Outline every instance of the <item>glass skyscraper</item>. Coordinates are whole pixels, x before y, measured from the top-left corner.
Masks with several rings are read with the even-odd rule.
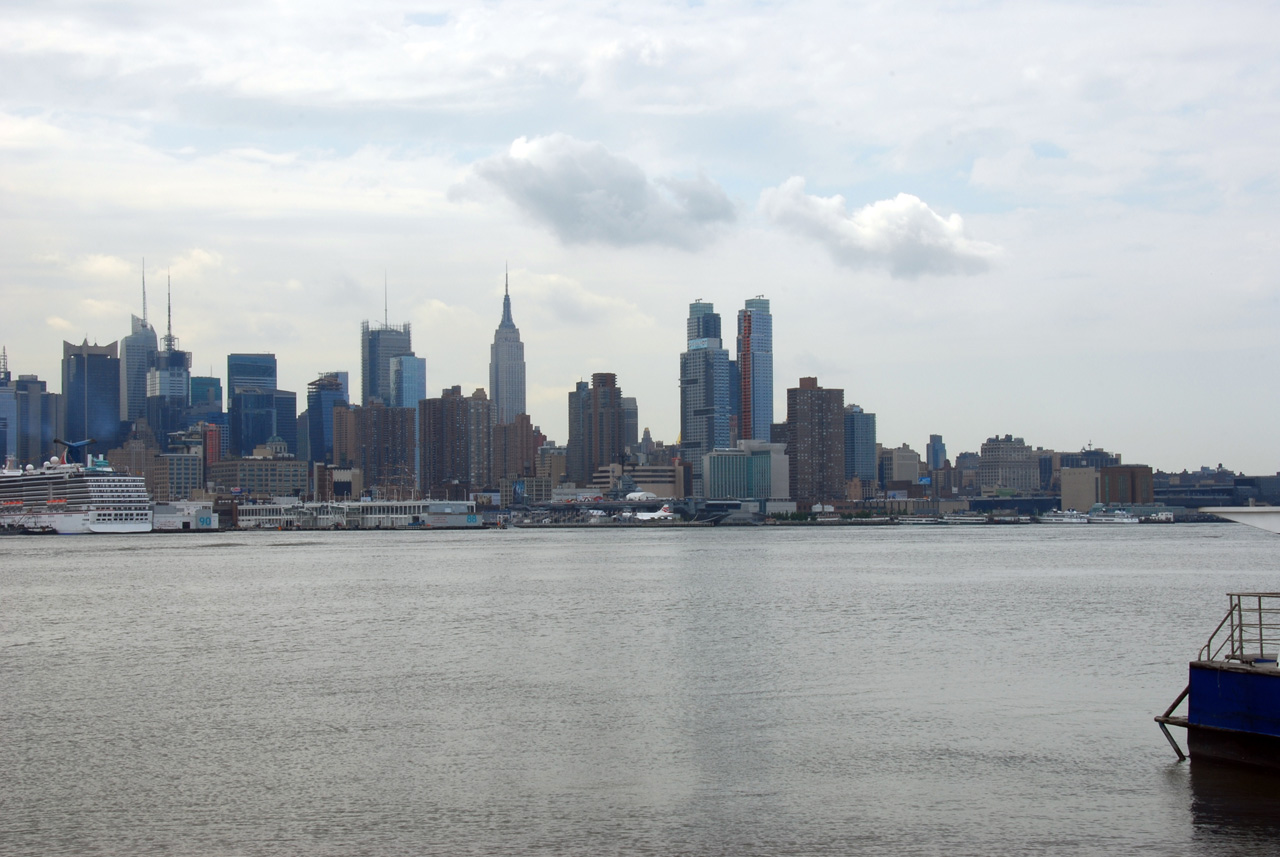
[[[73,442],[90,439],[95,441],[84,452],[102,456],[117,444],[121,425],[119,384],[121,377],[118,355],[118,342],[113,342],[105,346],[89,345],[86,339],[82,345],[76,346],[64,341],[62,368],[62,387],[65,400],[65,439]]]
[[[737,335],[737,366],[740,379],[740,413],[739,430],[742,439],[769,440],[773,418],[773,377],[772,322],[769,301],[761,296],[745,301],[745,307],[738,312]]]
[[[877,481],[876,422],[876,414],[865,412],[863,408],[855,404],[849,404],[844,410],[845,470],[845,479],[849,480],[855,477],[873,483]]]
[[[228,404],[238,388],[275,389],[277,384],[277,363],[275,353],[239,353],[227,355],[227,388]]]
[[[391,362],[393,358],[406,355],[412,355],[411,328],[408,322],[401,325],[390,325],[386,323],[370,323],[366,321],[361,323],[361,401],[357,404],[364,406],[372,399],[377,399],[385,405],[390,405],[393,399],[391,376]]]
[[[731,373],[728,351],[722,347],[720,318],[711,303],[697,301],[691,304],[686,330],[688,338],[687,349],[680,358],[681,430],[681,457],[691,465],[694,497],[703,497],[703,456],[717,448],[729,448],[731,441],[732,398],[730,389]]]
[[[149,369],[153,366],[158,346],[157,334],[144,317],[131,316],[131,333],[120,341],[120,411],[122,420],[133,421],[145,416],[147,411],[147,378]]]

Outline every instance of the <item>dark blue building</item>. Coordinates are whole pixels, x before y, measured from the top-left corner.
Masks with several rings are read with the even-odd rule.
[[[342,380],[334,373],[322,375],[308,384],[306,416],[307,415],[310,450],[309,460],[313,462],[331,462],[334,441],[333,408],[336,403],[348,403]]]
[[[62,440],[75,441],[90,439],[96,441],[84,450],[95,455],[105,455],[108,450],[118,445],[117,440],[122,436],[120,410],[120,365],[117,341],[105,346],[89,345],[87,339],[79,347],[65,341],[62,365],[62,386],[65,405],[65,418]]]

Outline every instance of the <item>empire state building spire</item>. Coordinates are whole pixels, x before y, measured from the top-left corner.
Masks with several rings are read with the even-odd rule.
[[[509,274],[504,271],[504,291],[503,312],[499,327],[501,329],[515,329],[515,325],[512,316],[509,289]]]
[[[490,380],[490,397],[493,404],[492,411],[496,424],[509,424],[520,414],[525,413],[526,396],[524,350],[519,333],[512,316],[509,288],[509,274],[504,272],[504,292],[502,316],[491,347]]]

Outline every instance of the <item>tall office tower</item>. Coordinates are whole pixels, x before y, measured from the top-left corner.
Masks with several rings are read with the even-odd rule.
[[[391,360],[396,357],[413,354],[411,342],[410,324],[394,325],[364,321],[361,325],[361,370],[362,374],[361,405],[367,404],[373,398],[387,405],[392,401]]]
[[[273,395],[273,409],[275,413],[275,435],[285,441],[288,453],[297,457],[298,450],[297,441],[297,396],[294,391],[274,390]]]
[[[876,414],[866,412],[857,404],[849,404],[844,410],[845,480],[856,478],[873,485],[877,482],[878,468],[876,436]]]
[[[66,408],[65,415],[65,440],[73,441],[93,439],[94,443],[87,446],[84,452],[104,456],[108,450],[116,446],[121,436],[118,342],[112,342],[105,346],[89,345],[87,339],[79,347],[63,341],[62,382]]]
[[[804,512],[814,504],[843,498],[845,494],[844,425],[844,391],[840,389],[825,389],[819,386],[815,377],[802,377],[797,388],[789,388],[787,392],[787,454],[790,460],[790,494]]]
[[[569,434],[567,454],[567,476],[570,481],[581,487],[589,484],[597,468],[608,465],[625,463],[626,457],[623,436],[622,392],[613,373],[593,373],[590,387],[584,382],[578,382],[575,390],[569,394]]]
[[[336,403],[348,404],[340,379],[333,373],[326,373],[308,384],[307,401],[309,460],[313,462],[333,463],[334,437],[334,407]]]
[[[8,365],[6,349],[0,348],[0,457],[6,460],[10,457],[17,458],[18,422],[17,386],[12,382]]]
[[[426,398],[426,362],[424,358],[417,357],[411,354],[396,357],[391,360],[392,407],[411,409],[413,414],[415,487],[419,482],[421,475],[421,461],[418,442],[420,427],[418,416],[418,403]]]
[[[468,483],[472,491],[492,487],[491,470],[491,441],[494,422],[492,411],[492,404],[483,388],[477,388],[468,401]]]
[[[360,463],[366,487],[377,488],[379,496],[397,499],[410,499],[416,487],[414,457],[414,418],[412,409],[388,407],[376,400],[356,411],[357,429],[360,439]]]
[[[946,460],[946,448],[941,435],[931,434],[926,449],[926,464],[929,471],[939,470],[942,469]]]
[[[639,451],[638,405],[635,397],[622,397],[621,402],[623,426],[623,446],[629,456],[634,455]]]
[[[505,286],[502,317],[491,346],[491,357],[489,377],[495,424],[507,424],[513,422],[518,414],[526,413],[526,375],[523,344],[519,332],[512,319],[508,282]]]
[[[590,385],[584,381],[577,381],[574,390],[568,394],[568,439],[565,449],[565,475],[567,480],[577,485],[582,485],[587,476],[586,446],[583,440],[587,431],[588,411],[590,404]]]
[[[389,403],[392,407],[416,409],[418,402],[426,398],[426,360],[411,353],[392,358],[390,362],[391,382],[391,398]]]
[[[277,365],[276,356],[271,353],[238,353],[227,355],[227,393],[229,406],[232,397],[239,388],[255,388],[263,390],[274,390],[277,384]]]
[[[144,264],[142,279],[142,319],[131,315],[131,333],[120,342],[120,411],[122,420],[132,421],[146,416],[147,374],[154,362],[154,356],[158,348],[157,336],[153,327],[148,323]]]
[[[170,451],[169,435],[181,431],[187,427],[186,418],[190,400],[190,377],[191,353],[178,349],[178,339],[173,335],[171,301],[170,296],[167,332],[161,341],[161,349],[154,353],[152,366],[147,373],[147,388],[146,413],[148,422],[163,452]]]
[[[33,374],[23,374],[13,383],[17,408],[16,440],[16,454],[19,465],[37,465],[60,453],[54,441],[65,422],[65,399],[62,395],[46,391],[46,383]]]
[[[424,496],[434,499],[463,500],[469,491],[470,467],[470,400],[462,395],[460,385],[443,390],[440,398],[426,399],[419,403],[421,485]]]
[[[276,390],[240,386],[232,395],[228,415],[230,430],[230,455],[242,457],[250,456],[255,448],[277,435],[276,412]]]
[[[157,335],[146,319],[144,302],[144,317],[131,316],[131,333],[120,341],[120,408],[122,418],[127,421],[136,420],[146,415],[148,373],[153,365],[158,347]]]
[[[703,497],[702,463],[705,455],[716,448],[729,448],[731,441],[731,373],[728,351],[722,347],[720,316],[714,312],[713,304],[697,301],[691,304],[687,327],[688,341],[686,350],[680,358],[681,430],[680,455],[691,466],[694,497]]]
[[[209,412],[221,412],[223,408],[223,394],[221,381],[217,377],[209,376],[192,376],[190,381],[191,399],[192,407]]]
[[[773,419],[773,376],[772,321],[769,301],[760,296],[745,301],[745,306],[738,314],[737,349],[737,366],[740,379],[740,407],[739,431],[742,439],[768,440]]]
[[[190,403],[190,377],[191,357],[190,353],[178,349],[178,339],[173,335],[172,320],[171,289],[170,291],[167,332],[162,341],[162,346],[154,355],[154,361],[147,373],[147,398],[162,396],[175,406],[184,410]],[[158,431],[157,426],[153,425],[153,431]]]
[[[272,437],[277,435],[276,404],[277,362],[274,353],[232,353],[227,357],[228,434],[227,453],[234,456],[249,456],[257,446],[264,444]]]

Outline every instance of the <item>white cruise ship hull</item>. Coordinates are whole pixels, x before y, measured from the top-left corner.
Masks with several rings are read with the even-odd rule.
[[[1259,528],[1280,535],[1280,507],[1254,506],[1242,506],[1240,507],[1201,507],[1200,512],[1212,514],[1225,519]]]
[[[85,534],[144,533],[153,530],[153,506],[146,492],[143,478],[114,471],[100,459],[85,465],[63,463],[54,459],[39,467],[17,469],[7,465],[0,473],[0,527],[11,530],[65,534]]]

